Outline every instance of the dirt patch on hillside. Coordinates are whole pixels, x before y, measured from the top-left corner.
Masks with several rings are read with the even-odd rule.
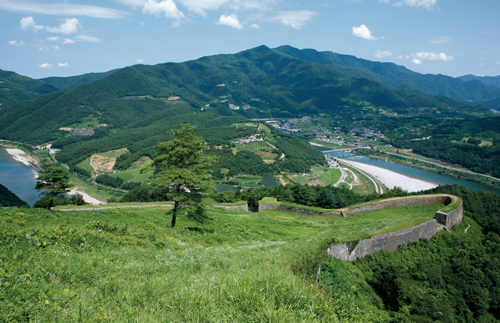
[[[90,164],[94,171],[99,172],[111,172],[114,166],[116,161],[116,157],[110,158],[105,157],[97,154],[95,154],[90,157]]]
[[[305,185],[306,185],[306,184],[310,186],[325,186],[321,181],[319,178],[306,182],[300,184]]]

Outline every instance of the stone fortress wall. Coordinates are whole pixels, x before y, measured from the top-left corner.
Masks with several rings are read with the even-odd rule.
[[[341,213],[340,211],[330,212],[321,213],[319,212],[298,208],[290,207],[282,205],[263,203],[259,203],[258,210],[258,212],[262,212],[261,211],[266,209],[277,210],[281,211],[299,213],[305,215],[318,215],[323,216],[340,215]]]
[[[352,213],[356,213],[384,208],[390,208],[441,203],[447,205],[457,202],[457,207],[447,212],[437,211],[433,220],[424,223],[416,226],[394,232],[378,235],[368,239],[360,240],[352,251],[349,250],[349,246],[345,243],[332,244],[328,250],[328,252],[332,257],[351,261],[356,259],[381,250],[395,251],[398,246],[417,241],[421,238],[425,238],[429,239],[444,228],[449,229],[453,226],[461,223],[463,216],[463,207],[462,202],[458,197],[446,194],[438,194],[434,195],[414,196],[398,198],[394,198],[367,204],[351,209],[346,210],[347,214]],[[438,224],[443,226],[438,228]]]

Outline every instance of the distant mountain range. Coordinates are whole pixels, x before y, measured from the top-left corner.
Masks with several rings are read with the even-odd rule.
[[[62,127],[83,127],[86,122],[90,128],[104,123],[109,131],[115,132],[139,125],[143,127],[164,117],[168,110],[181,110],[185,113],[199,112],[248,117],[286,117],[321,114],[359,117],[384,113],[391,114],[419,114],[422,107],[434,107],[452,115],[465,114],[488,115],[489,110],[483,106],[450,99],[445,94],[465,100],[493,100],[500,97],[500,89],[486,85],[479,80],[464,81],[444,76],[421,75],[394,64],[372,62],[329,52],[322,53],[312,50],[300,50],[287,46],[276,49],[261,46],[232,55],[216,55],[182,63],[168,63],[151,66],[137,65],[104,73],[89,74],[64,78],[50,78],[35,80],[9,72],[0,73],[1,88],[0,136],[7,139],[23,140],[39,143],[55,140],[63,135],[58,129]]]
[[[477,77],[472,75],[468,75],[457,78],[443,75],[423,74],[417,73],[410,70],[403,66],[397,65],[393,63],[384,63],[365,60],[348,55],[337,54],[332,52],[319,52],[313,49],[305,49],[301,50],[288,46],[283,46],[276,49],[289,55],[303,60],[325,65],[333,65],[342,67],[349,70],[353,70],[361,72],[381,82],[394,88],[411,90],[433,95],[441,95],[455,100],[470,101],[478,103],[495,100],[500,97],[500,76],[494,77]]]

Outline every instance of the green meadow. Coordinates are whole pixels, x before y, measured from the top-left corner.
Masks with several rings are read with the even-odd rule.
[[[208,209],[209,220],[202,224],[192,221],[185,215],[180,218],[175,229],[169,228],[170,210],[162,207],[114,209],[87,211],[50,211],[39,209],[0,209],[1,232],[0,247],[0,317],[7,321],[56,322],[320,322],[359,322],[384,318],[384,313],[347,295],[336,297],[316,282],[316,275],[327,248],[332,241],[351,241],[425,222],[443,205],[422,206],[374,211],[352,215],[346,219],[338,216],[324,217],[268,210],[260,213],[253,213],[241,210]]]

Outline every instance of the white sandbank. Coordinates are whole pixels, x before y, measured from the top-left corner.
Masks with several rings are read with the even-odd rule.
[[[16,160],[22,163],[27,166],[34,167],[38,166],[38,164],[36,160],[30,156],[28,155],[23,151],[19,149],[6,149],[7,153],[9,153]]]
[[[104,204],[104,202],[98,200],[81,191],[77,191],[78,188],[74,188],[69,192],[67,193],[70,195],[80,194],[82,195],[85,202],[90,204],[95,205]]]
[[[408,192],[415,192],[429,189],[439,186],[436,184],[432,183],[409,177],[386,169],[353,161],[344,159],[340,159],[340,162],[358,168],[363,171],[375,177],[387,187],[391,189],[397,186]]]

